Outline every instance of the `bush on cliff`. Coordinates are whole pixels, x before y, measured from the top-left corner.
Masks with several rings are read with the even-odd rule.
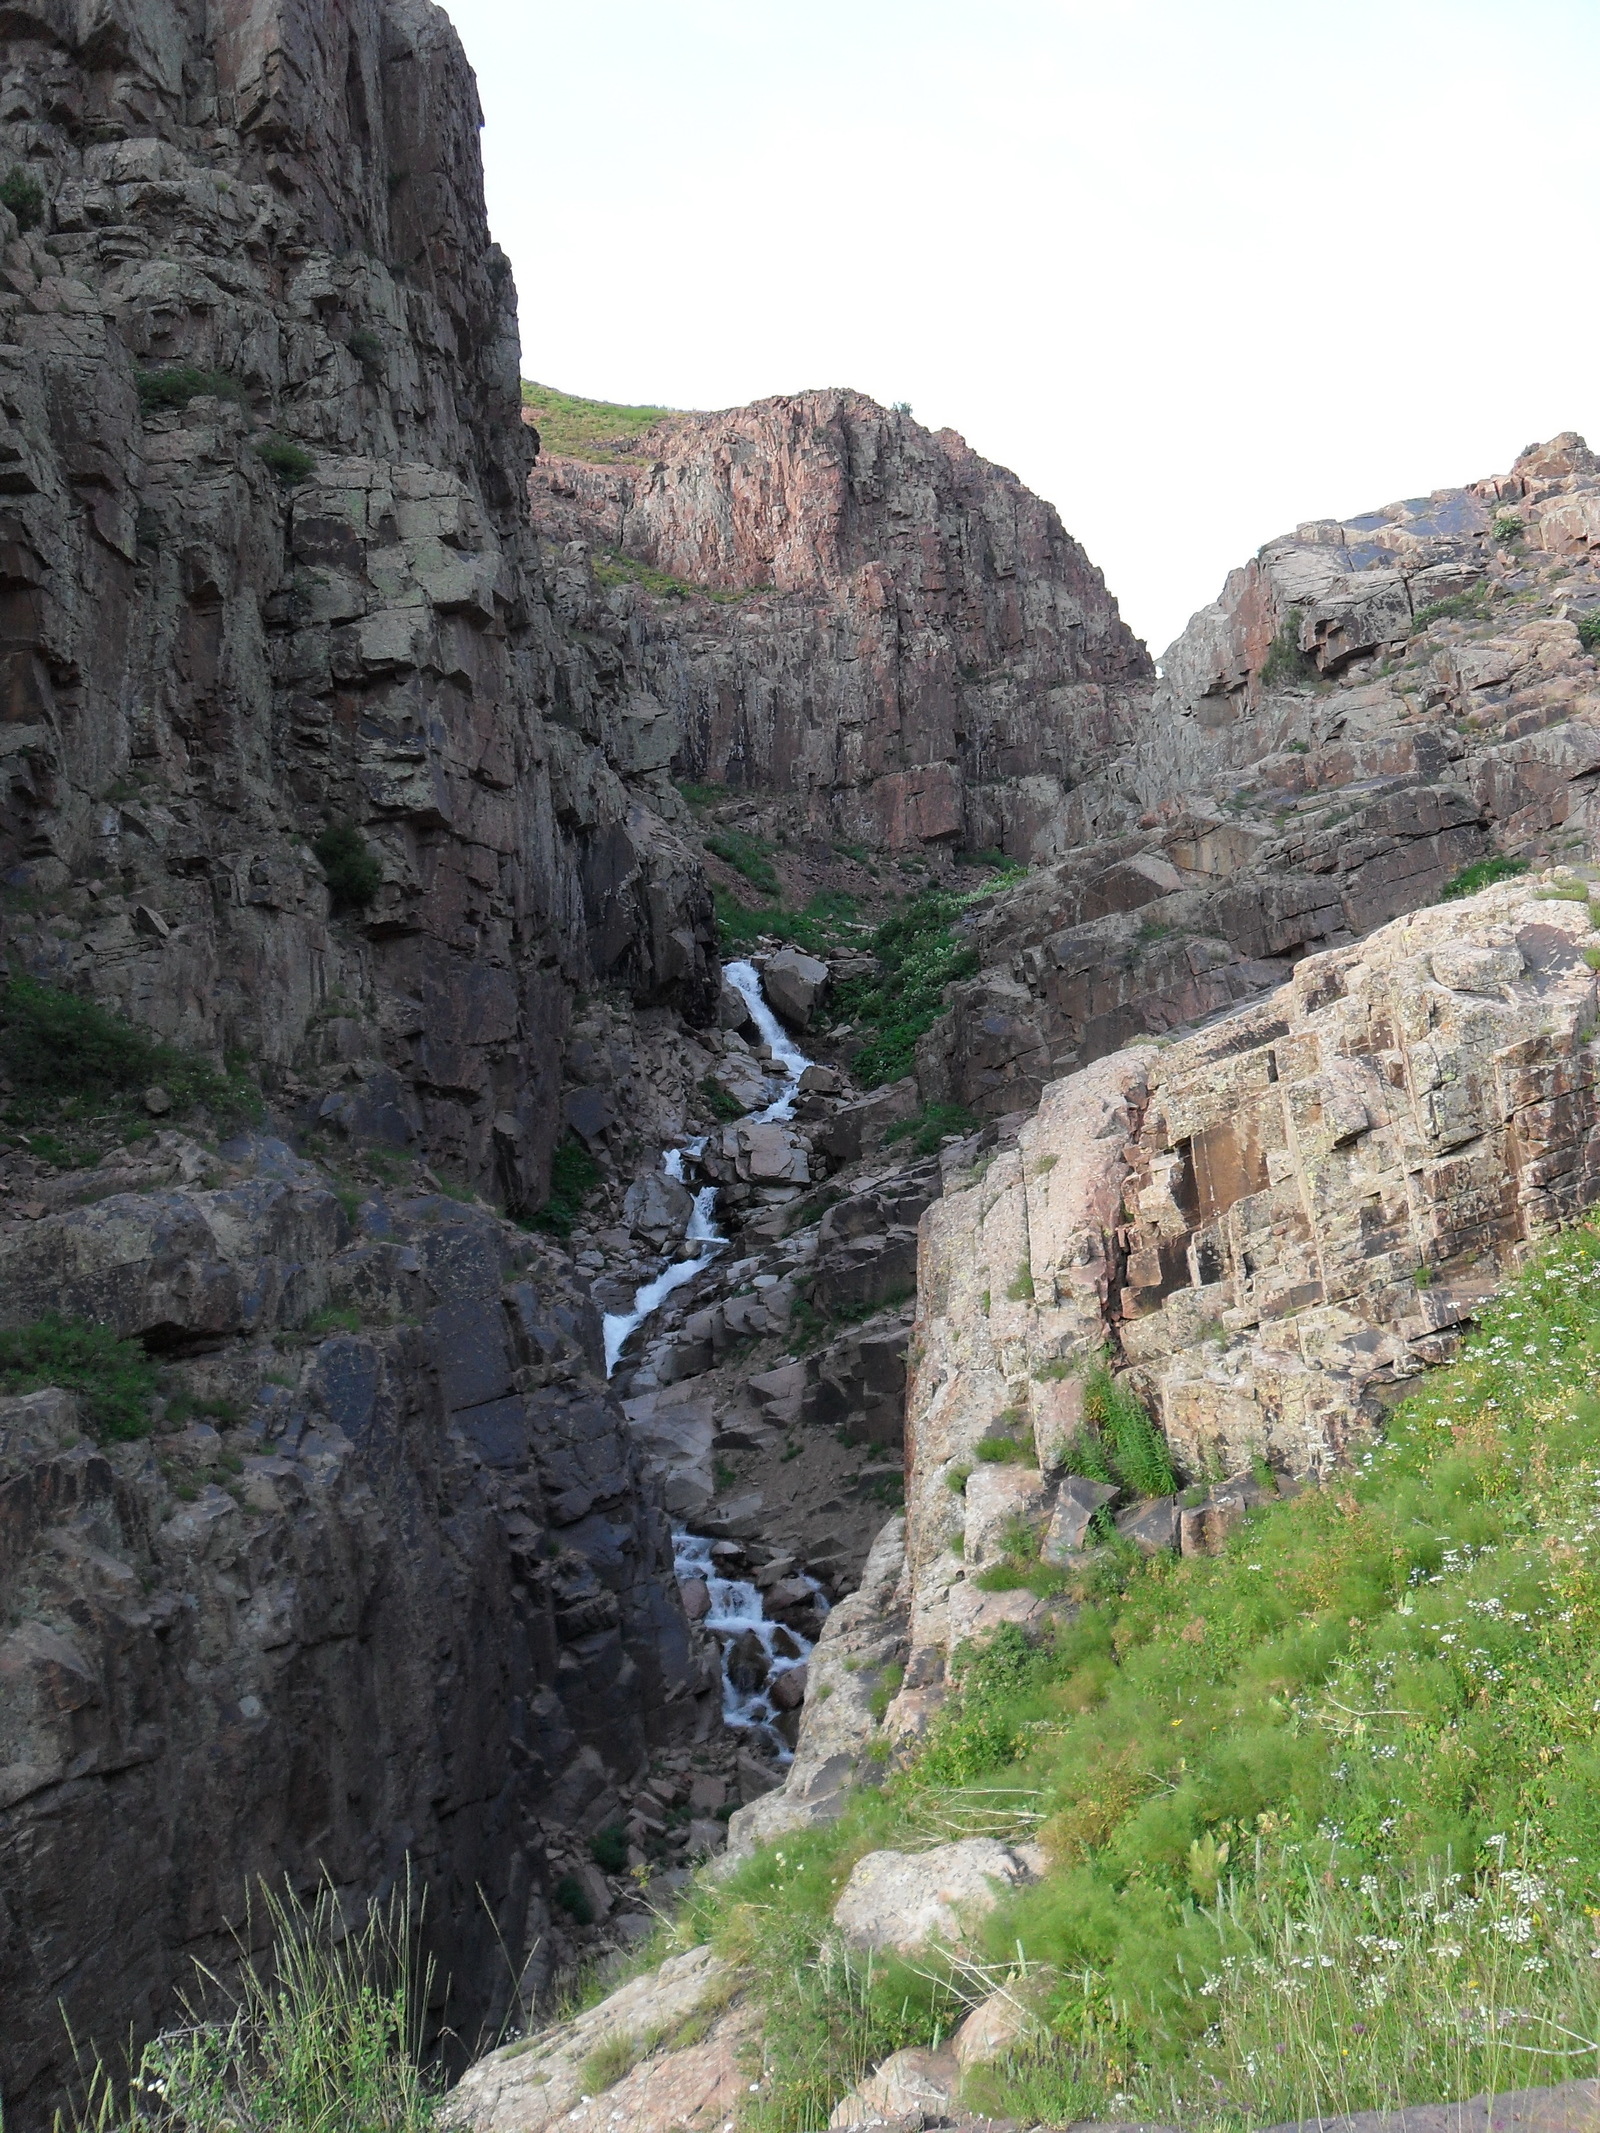
[[[79,1395],[92,1430],[101,1442],[136,1440],[150,1433],[150,1402],[157,1388],[157,1367],[137,1341],[120,1338],[108,1328],[51,1314],[30,1324],[0,1332],[0,1393],[14,1396],[54,1387]]]
[[[382,888],[382,864],[358,828],[348,821],[330,822],[313,842],[312,851],[322,869],[336,911],[369,909]]]
[[[1572,1231],[1487,1309],[1459,1361],[1397,1407],[1387,1434],[1321,1487],[1256,1511],[1216,1558],[1140,1558],[1108,1548],[1077,1582],[1078,1612],[1033,1647],[1010,1629],[955,1668],[955,1687],[909,1766],[829,1828],[786,1838],[692,1901],[685,1925],[754,1963],[770,1999],[768,2065],[794,2064],[753,2113],[764,2133],[799,2133],[887,2035],[927,2044],[951,2022],[926,1996],[898,2014],[882,2002],[882,1978],[847,1960],[827,1926],[839,1887],[862,1852],[982,1831],[1042,1835],[1050,1871],[994,1912],[979,1968],[921,1967],[968,2001],[1025,1966],[1041,2026],[1033,2046],[970,2086],[968,2100],[1028,2122],[1107,2116],[1233,2127],[1533,2085],[1588,2071],[1600,2041],[1600,1967],[1593,1910],[1600,1878],[1600,1376],[1600,1234]],[[854,2023],[820,2058],[806,1999],[823,1956]]]
[[[1530,863],[1526,860],[1497,855],[1474,863],[1460,870],[1448,880],[1439,894],[1439,900],[1455,900],[1471,896],[1483,888],[1528,872]]]
[[[544,1205],[533,1218],[534,1226],[563,1239],[570,1235],[589,1197],[601,1180],[600,1166],[578,1138],[570,1132],[557,1146],[552,1156],[550,1193]]]
[[[955,938],[952,928],[973,899],[957,893],[931,889],[912,899],[878,928],[870,944],[880,966],[877,977],[842,982],[834,991],[834,1016],[873,1032],[854,1062],[853,1073],[864,1089],[899,1079],[913,1071],[916,1040],[932,1026],[942,1012],[944,987],[975,972],[980,964],[975,950]]]

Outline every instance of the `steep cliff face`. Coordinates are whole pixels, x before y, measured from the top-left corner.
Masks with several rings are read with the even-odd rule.
[[[678,1605],[661,1502],[599,1377],[598,1318],[571,1266],[470,1197],[525,1211],[545,1196],[574,991],[703,1018],[715,1003],[709,896],[698,865],[651,805],[673,797],[639,750],[613,617],[575,630],[547,591],[525,512],[530,443],[517,417],[515,291],[484,224],[474,86],[446,17],[423,0],[116,0],[84,9],[42,1],[4,14],[0,235],[0,951],[8,962],[258,1080],[280,1125],[326,1128],[337,1180],[272,1134],[202,1146],[215,1124],[91,1155],[19,1143],[0,1151],[0,1327],[61,1310],[144,1342],[165,1373],[149,1440],[104,1445],[85,1411],[58,1393],[0,1401],[0,2072],[7,2124],[47,2124],[78,2038],[112,2052],[168,2016],[194,1956],[224,1961],[252,1880],[333,1881],[357,1905],[414,1859],[449,1996],[433,2013],[470,2042],[510,1993],[505,1950],[536,1985],[589,1941],[546,1900],[563,1871],[593,1872],[583,1828],[625,1816],[629,1790],[713,1718],[705,1658]],[[310,843],[332,821],[363,838],[380,877],[338,907]]]
[[[914,1732],[939,1691],[947,1651],[1006,1622],[1040,1623],[1050,1606],[1026,1589],[986,1590],[981,1580],[1017,1519],[1076,1561],[1096,1501],[1069,1472],[1085,1417],[1085,1370],[1103,1349],[1148,1403],[1187,1482],[1227,1474],[1247,1493],[1254,1459],[1287,1476],[1324,1475],[1377,1432],[1396,1389],[1455,1353],[1462,1328],[1530,1249],[1600,1201],[1600,1102],[1597,1097],[1600,937],[1585,881],[1552,870],[1390,923],[1359,944],[1306,958],[1271,997],[1176,1044],[1121,1049],[1051,1086],[1016,1143],[962,1191],[951,1187],[923,1218],[907,1412],[907,1568],[911,1653],[895,1727]],[[1228,1502],[1186,1510],[1171,1496],[1132,1510],[1127,1529],[1142,1546],[1206,1545]],[[1035,1458],[975,1465],[984,1440],[1014,1434]],[[962,1493],[949,1479],[971,1465]]]
[[[82,1187],[92,1203],[0,1232],[0,1287],[11,1322],[53,1309],[131,1334],[158,1321],[186,1359],[168,1367],[164,1416],[146,1442],[103,1442],[83,1402],[57,1390],[0,1400],[0,2078],[8,2125],[44,2125],[73,2069],[71,2037],[113,2055],[169,2017],[198,1960],[225,1976],[252,1889],[330,1883],[356,1908],[409,1873],[442,1988],[433,2016],[466,2043],[495,2031],[514,1990],[529,1999],[576,1950],[550,1894],[563,1869],[588,1860],[580,1828],[618,1818],[654,1753],[710,1723],[713,1670],[677,1605],[666,1522],[621,1414],[588,1374],[598,1321],[556,1255],[479,1210],[429,1194],[336,1196],[326,1176],[269,1138],[234,1142],[220,1158],[175,1133]]]
[[[1591,557],[1600,511],[1600,468],[1579,437],[1564,435],[1524,453],[1510,474],[1269,543],[1167,652],[1147,720],[1108,777],[1125,780],[1144,812],[1128,835],[1086,843],[992,906],[972,927],[984,972],[955,991],[953,1016],[926,1040],[918,1071],[925,1091],[998,1113],[1035,1101],[1049,1078],[1147,1034],[1163,1034],[1275,987],[1305,953],[1346,943],[1433,899],[1456,871],[1494,853],[1559,858],[1593,849],[1596,771],[1600,771],[1600,686],[1588,618],[1600,611],[1600,573]]]
[[[1099,830],[1115,806],[1099,788],[1087,814],[1074,791],[1131,733],[1148,700],[1152,668],[1093,566],[1048,505],[947,430],[935,434],[851,391],[785,396],[727,412],[666,417],[600,464],[541,454],[530,485],[535,523],[547,537],[678,581],[631,602],[640,687],[673,718],[679,773],[699,781],[796,798],[814,830],[875,846],[992,849],[1038,859]]]
[[[0,717],[0,832],[13,948],[50,975],[86,985],[170,1037],[259,1060],[270,1086],[301,1094],[327,1062],[315,1020],[332,999],[361,1032],[355,1055],[399,1070],[406,1128],[517,1206],[540,1197],[559,1116],[556,1085],[570,990],[600,977],[698,1014],[708,1007],[709,903],[693,863],[651,809],[603,636],[591,650],[555,619],[524,514],[529,439],[517,418],[515,290],[484,223],[475,88],[447,19],[423,0],[183,8],[171,0],[118,0],[87,18],[51,6],[10,11],[0,155],[20,173],[19,218],[1,211],[0,368],[4,689]],[[308,844],[331,815],[360,825],[383,868],[377,900],[337,921]]]

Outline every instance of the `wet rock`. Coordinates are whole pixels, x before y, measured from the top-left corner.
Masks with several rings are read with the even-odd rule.
[[[742,1695],[754,1694],[765,1686],[770,1672],[770,1660],[764,1642],[755,1630],[747,1629],[729,1643],[724,1656],[724,1671],[729,1684]]]
[[[775,1708],[781,1712],[797,1710],[806,1699],[807,1671],[804,1664],[778,1672],[773,1678],[770,1690],[770,1699]]]
[[[744,994],[725,977],[722,977],[716,1013],[716,1025],[719,1030],[753,1038],[756,1033],[748,1002]]]
[[[768,958],[762,970],[763,989],[770,1004],[782,1019],[801,1031],[808,1028],[814,1011],[828,983],[829,969],[826,963],[794,949],[783,949]]]
[[[623,1205],[624,1218],[631,1229],[645,1236],[659,1247],[668,1241],[682,1238],[693,1211],[693,1196],[685,1186],[662,1170],[652,1170],[634,1182],[625,1195]]]
[[[705,1581],[700,1579],[680,1580],[679,1589],[685,1616],[691,1622],[700,1622],[709,1613],[710,1605],[709,1589]]]

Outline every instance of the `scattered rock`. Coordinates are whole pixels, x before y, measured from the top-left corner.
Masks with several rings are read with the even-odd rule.
[[[803,1031],[808,1028],[815,1008],[829,981],[829,969],[826,963],[794,949],[783,949],[768,958],[762,972],[763,989],[774,1010],[793,1027]]]

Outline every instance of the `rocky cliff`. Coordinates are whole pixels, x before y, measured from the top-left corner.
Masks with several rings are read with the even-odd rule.
[[[1100,785],[1086,811],[1076,789],[1131,737],[1148,704],[1152,668],[1093,566],[1050,507],[947,430],[936,433],[851,391],[785,396],[722,413],[674,415],[590,459],[541,452],[530,486],[535,524],[553,543],[576,543],[638,590],[628,598],[640,690],[669,716],[680,776],[792,803],[811,831],[880,848],[990,850],[1040,859],[1103,829],[1118,802]]]
[[[525,520],[528,435],[517,419],[516,292],[484,223],[475,86],[443,12],[419,0],[214,7],[204,19],[168,0],[120,0],[84,19],[54,6],[11,11],[0,157],[15,167],[0,286],[5,696],[0,733],[0,842],[12,953],[204,1051],[246,1053],[275,1091],[306,1097],[324,1075],[398,1076],[397,1126],[514,1206],[538,1202],[559,1123],[558,1072],[571,990],[601,978],[702,1015],[708,1007],[709,900],[693,863],[651,808],[631,711],[604,642],[568,631],[553,612]],[[331,818],[358,827],[382,870],[375,897],[337,916],[308,844]]]
[[[604,618],[580,633],[547,587],[525,513],[531,441],[517,418],[516,293],[484,222],[474,84],[443,11],[419,0],[42,3],[7,10],[0,156],[0,949],[12,970],[109,1009],[217,1089],[220,1064],[266,1099],[262,1129],[228,1141],[222,1113],[124,1091],[106,1114],[72,1093],[68,1139],[22,1131],[0,1157],[0,1333],[62,1312],[138,1342],[158,1395],[125,1443],[83,1401],[48,1391],[0,1402],[0,2081],[8,2124],[45,2124],[79,2041],[113,2051],[167,2017],[196,1957],[224,1962],[256,1877],[364,1902],[413,1859],[447,1993],[432,2012],[466,2043],[585,1945],[612,1904],[583,1830],[622,1820],[652,1769],[668,1802],[715,1701],[706,1653],[679,1606],[660,1498],[599,1375],[598,1316],[568,1258],[502,1220],[545,1199],[578,989],[675,1024],[715,1005],[709,897],[699,866],[651,804],[663,798]],[[57,1037],[61,1097],[93,1078],[82,1022]]]
[[[1166,653],[1148,717],[1110,774],[1135,789],[1142,815],[1126,834],[1084,843],[981,914],[971,931],[984,971],[955,990],[951,1018],[926,1040],[918,1071],[924,1090],[996,1114],[1036,1101],[1047,1080],[1146,1034],[1161,1035],[1271,990],[1306,953],[1348,942],[1431,900],[1462,867],[1494,855],[1563,857],[1593,848],[1593,783],[1600,764],[1600,692],[1594,656],[1600,577],[1590,560],[1591,524],[1600,505],[1600,467],[1581,439],[1567,434],[1523,454],[1509,474],[1270,542]]]

